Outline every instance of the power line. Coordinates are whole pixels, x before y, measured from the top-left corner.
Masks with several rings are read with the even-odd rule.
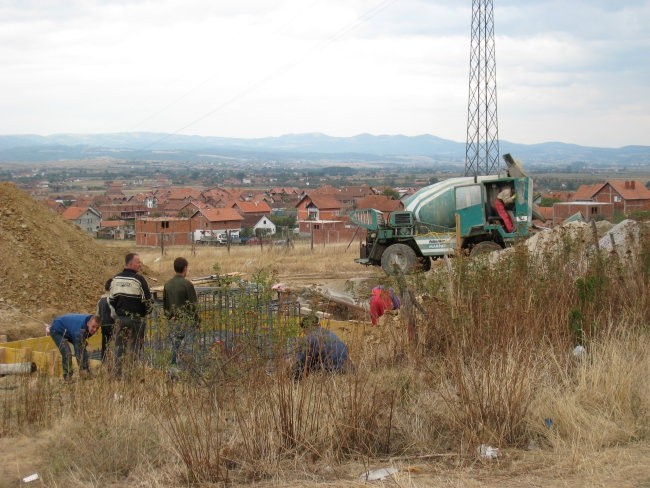
[[[383,0],[376,5],[362,14],[354,20],[320,43],[306,50],[295,59],[288,62],[278,68],[240,91],[220,104],[215,108],[194,119],[188,123],[155,141],[151,142],[140,149],[146,149],[171,137],[224,109],[226,107],[264,85],[276,77],[288,71],[303,62],[305,58],[309,55],[324,49],[361,25],[398,0]]]

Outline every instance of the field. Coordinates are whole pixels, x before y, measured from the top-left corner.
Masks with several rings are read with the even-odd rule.
[[[411,487],[438,486],[573,486],[649,487],[650,365],[648,323],[650,316],[650,237],[643,231],[627,253],[587,253],[585,240],[565,235],[551,253],[532,253],[523,245],[493,261],[458,259],[437,262],[429,273],[389,281],[382,273],[355,265],[356,246],[314,247],[301,243],[293,249],[247,247],[187,249],[139,249],[151,284],[160,284],[171,275],[175,256],[187,257],[192,277],[238,272],[250,280],[280,281],[297,290],[314,285],[351,293],[362,299],[371,284],[383,282],[412,295],[420,308],[404,306],[397,315],[386,315],[374,329],[364,320],[347,323],[355,372],[341,376],[313,375],[295,384],[280,361],[270,370],[254,357],[242,362],[215,357],[214,369],[197,378],[170,381],[163,375],[136,369],[126,380],[114,381],[100,371],[93,379],[67,384],[49,378],[1,378],[0,486],[17,486],[20,478],[37,472],[46,486],[213,486],[224,485],[359,487],[368,483],[359,478],[364,471],[393,467],[398,471],[388,479],[371,484]],[[500,449],[494,460],[480,455],[481,445]],[[571,354],[576,344],[583,344],[586,354]],[[416,336],[407,334],[408,324],[415,324]],[[126,253],[128,243],[111,244]]]

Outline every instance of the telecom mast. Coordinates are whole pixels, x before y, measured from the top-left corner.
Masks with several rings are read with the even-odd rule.
[[[472,13],[468,108],[466,150],[465,175],[472,176],[496,174],[499,169],[499,151],[497,105],[496,70],[493,6],[492,0],[472,0]]]

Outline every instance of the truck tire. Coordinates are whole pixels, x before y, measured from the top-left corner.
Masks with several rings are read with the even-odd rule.
[[[382,268],[388,275],[403,274],[407,274],[414,270],[416,262],[416,256],[415,252],[412,248],[404,244],[398,243],[390,246],[383,252],[381,259],[381,264]]]
[[[470,256],[474,256],[487,254],[492,252],[501,250],[502,248],[497,242],[491,241],[481,241],[474,245],[470,253]]]

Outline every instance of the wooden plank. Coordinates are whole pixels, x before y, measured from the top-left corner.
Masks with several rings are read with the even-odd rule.
[[[1,349],[0,347],[0,364],[2,364],[6,363],[6,348],[2,347]]]

